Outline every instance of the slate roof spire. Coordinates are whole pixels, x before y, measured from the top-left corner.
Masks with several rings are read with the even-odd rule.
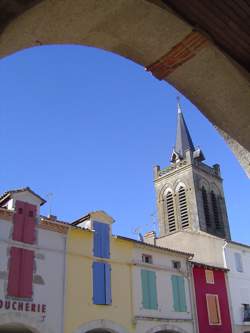
[[[180,102],[179,101],[179,97],[177,97],[177,112],[178,110],[177,117],[177,124],[176,141],[173,154],[172,155],[171,161],[175,163],[176,159],[181,159],[185,158],[185,152],[188,151],[194,152],[195,150],[189,131],[185,122],[185,120],[181,110]]]

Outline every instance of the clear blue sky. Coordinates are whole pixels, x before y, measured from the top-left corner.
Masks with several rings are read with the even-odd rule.
[[[25,50],[0,61],[1,85],[0,95],[1,147],[0,192],[15,188],[28,186],[45,198],[48,193],[53,192],[52,213],[62,220],[71,221],[92,210],[102,209],[115,218],[114,233],[134,237],[133,231],[135,227],[142,226],[142,232],[152,228],[152,214],[156,213],[156,206],[152,172],[153,165],[167,166],[175,139],[176,121],[176,97],[178,92],[172,87],[155,79],[141,67],[124,58],[98,49],[75,46],[49,46]],[[249,202],[250,194],[249,181],[232,153],[213,127],[189,101],[182,97],[181,102],[186,121],[190,130],[194,143],[202,148],[208,164],[220,163],[221,167],[232,236],[234,240],[250,243],[249,225],[250,207]],[[41,212],[47,215],[49,208],[46,204]]]

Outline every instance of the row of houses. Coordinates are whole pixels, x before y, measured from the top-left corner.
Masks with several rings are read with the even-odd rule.
[[[250,285],[249,265],[250,257],[250,248],[244,245],[224,241],[224,245],[221,249],[221,256],[225,258],[225,265],[215,266],[194,261],[194,254],[146,243],[153,233],[146,234],[144,242],[112,234],[113,219],[102,211],[93,212],[70,224],[63,223],[53,218],[40,217],[40,206],[45,201],[28,188],[5,193],[0,200],[0,247],[1,251],[0,264],[0,332],[20,332],[22,328],[27,330],[21,332],[60,333],[108,332],[121,333],[135,332],[142,333],[171,332],[190,333],[197,332],[204,333],[217,332],[230,333],[245,325],[250,325],[249,297]],[[240,293],[236,288],[240,283]],[[16,331],[12,328],[16,324]]]

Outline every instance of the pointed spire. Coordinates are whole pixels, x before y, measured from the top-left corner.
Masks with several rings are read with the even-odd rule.
[[[173,155],[177,155],[179,159],[183,159],[185,156],[185,152],[189,150],[190,151],[194,152],[195,150],[189,131],[186,124],[182,113],[180,104],[179,99],[179,95],[177,98],[177,109],[178,113],[177,118],[177,125],[176,142],[174,150],[172,157],[172,161],[176,160],[176,156],[174,157]]]

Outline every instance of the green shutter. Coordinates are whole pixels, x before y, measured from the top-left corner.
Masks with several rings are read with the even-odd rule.
[[[142,292],[142,304],[144,309],[148,309],[149,307],[149,299],[148,284],[147,271],[145,270],[141,270],[141,276]]]
[[[185,288],[185,284],[184,279],[182,276],[178,276],[174,275],[171,277],[172,283],[173,296],[174,306],[174,310],[178,312],[186,312],[187,310],[186,301]]]
[[[158,309],[157,298],[156,279],[156,273],[153,271],[143,270],[142,268],[141,273],[142,293],[142,300],[143,308],[146,309],[151,309],[156,310]]]
[[[187,310],[186,301],[185,284],[184,277],[180,276],[178,278],[179,299],[180,307],[180,312],[186,312]]]
[[[177,311],[179,311],[179,304],[178,287],[178,276],[172,275],[171,279],[172,283],[173,299],[174,310]]]
[[[148,271],[149,282],[149,286],[150,302],[150,309],[154,309],[156,310],[158,309],[157,298],[156,278],[156,273],[153,271]]]

